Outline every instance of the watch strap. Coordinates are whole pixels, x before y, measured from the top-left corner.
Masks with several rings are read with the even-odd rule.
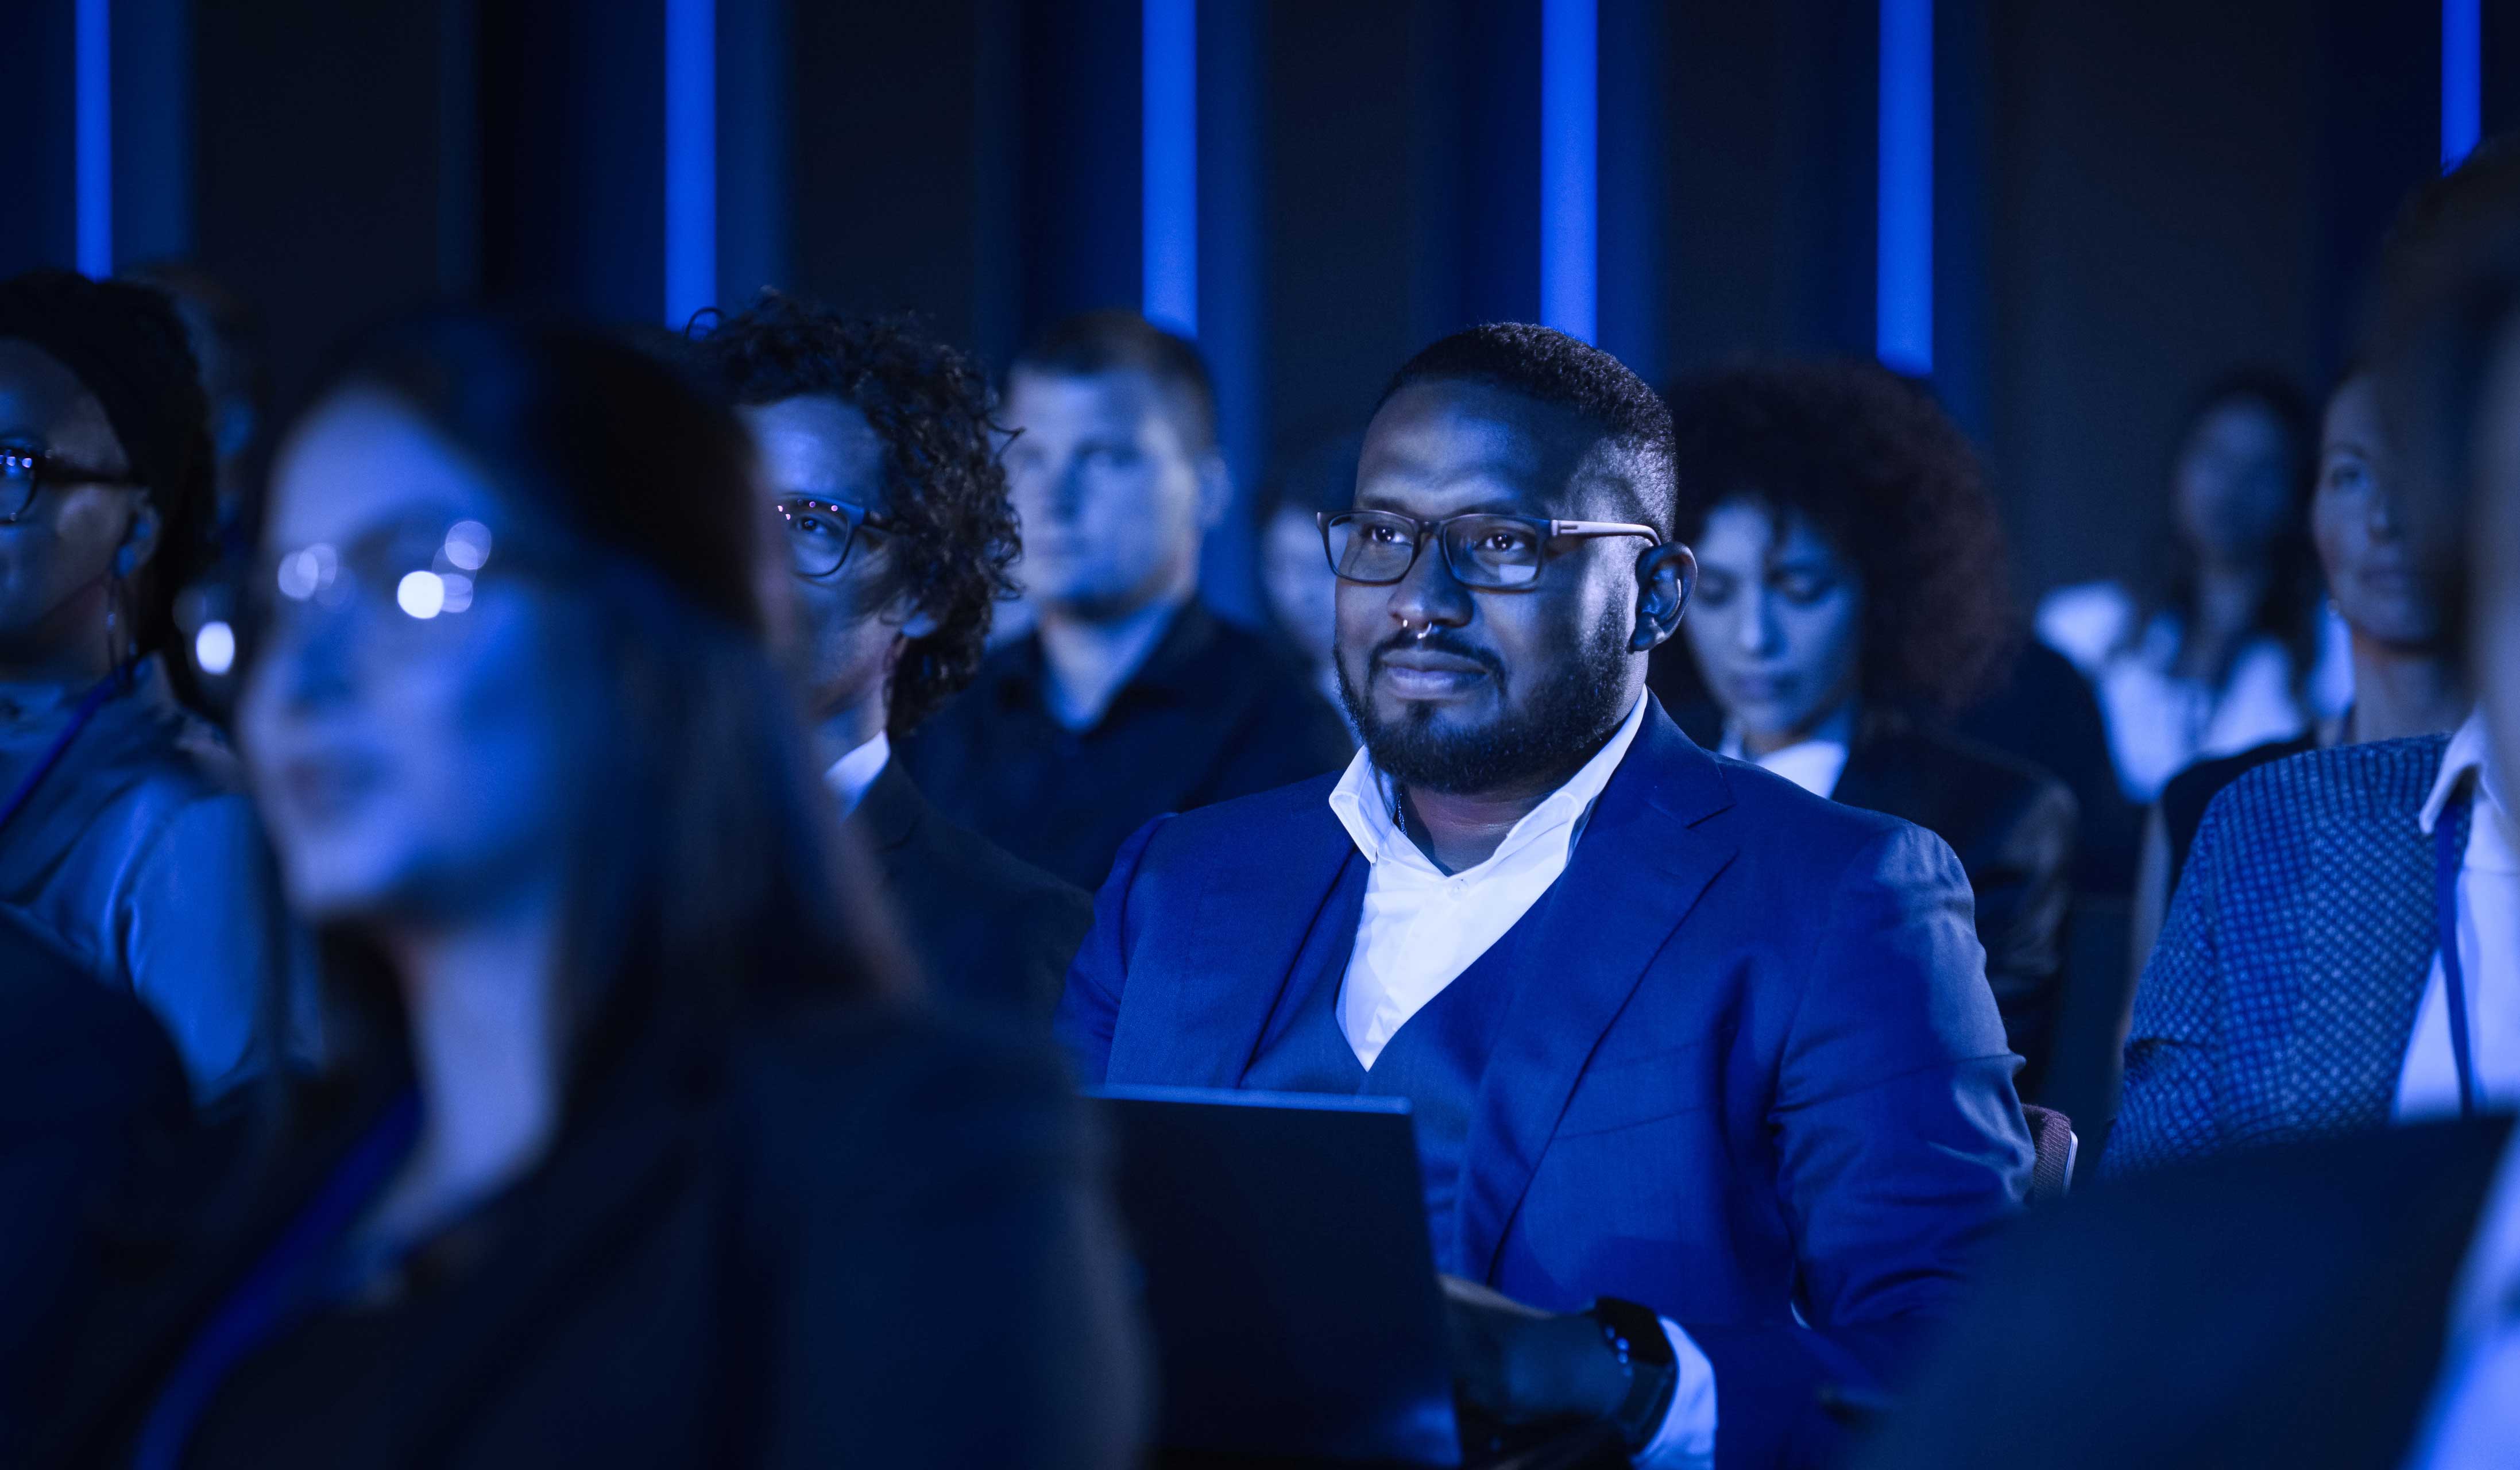
[[[1611,1418],[1631,1453],[1639,1451],[1655,1438],[1677,1387],[1677,1365],[1672,1347],[1657,1315],[1650,1309],[1630,1301],[1606,1297],[1596,1299],[1588,1314],[1598,1325],[1610,1350],[1617,1356],[1628,1380],[1628,1392]]]

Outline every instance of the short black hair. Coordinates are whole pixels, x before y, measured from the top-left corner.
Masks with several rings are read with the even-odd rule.
[[[892,591],[905,593],[938,624],[935,632],[908,643],[889,690],[888,726],[906,734],[976,675],[997,602],[1015,595],[1009,569],[1020,552],[1019,532],[997,449],[1000,434],[986,379],[968,356],[925,335],[906,318],[853,316],[771,290],[743,311],[723,319],[698,347],[737,405],[760,405],[802,396],[831,396],[862,413],[883,446],[883,474],[893,532]]]
[[[1675,425],[1680,537],[1695,540],[1717,508],[1737,501],[1759,506],[1779,520],[1800,516],[1856,567],[1865,587],[1860,685],[1867,700],[1948,716],[1983,693],[2016,648],[2020,628],[2010,596],[2008,552],[1999,513],[1966,436],[1920,384],[1866,360],[1758,358],[1675,384],[1668,393]]]
[[[1422,349],[1396,373],[1375,402],[1376,412],[1402,389],[1423,381],[1450,381],[1479,384],[1568,410],[1638,459],[1642,474],[1630,484],[1637,517],[1670,536],[1675,511],[1672,480],[1673,422],[1669,409],[1651,387],[1613,355],[1549,327],[1518,323],[1493,323],[1459,331]]]
[[[1175,423],[1187,448],[1195,455],[1214,450],[1218,441],[1218,414],[1213,379],[1197,347],[1188,338],[1156,326],[1133,310],[1114,308],[1077,314],[1057,322],[1015,357],[1009,374],[1030,373],[1051,376],[1087,377],[1124,370],[1142,371],[1151,379],[1174,411]]]

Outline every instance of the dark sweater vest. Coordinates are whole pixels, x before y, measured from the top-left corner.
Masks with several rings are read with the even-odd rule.
[[[1521,919],[1389,1038],[1370,1071],[1360,1063],[1340,1028],[1337,1011],[1344,973],[1357,936],[1370,864],[1352,854],[1331,896],[1320,911],[1240,1085],[1247,1090],[1403,1097],[1411,1103],[1433,1253],[1439,1270],[1462,1275],[1456,1209],[1469,1132],[1482,1075],[1519,976],[1514,955],[1556,893],[1552,885]]]

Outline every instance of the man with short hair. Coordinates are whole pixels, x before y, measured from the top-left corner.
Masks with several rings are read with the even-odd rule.
[[[1968,1256],[2022,1200],[2032,1156],[1959,865],[1940,839],[1898,820],[1834,803],[1689,743],[1644,690],[1646,655],[1679,627],[1695,572],[1690,552],[1671,539],[1672,420],[1653,392],[1611,356],[1541,327],[1490,325],[1442,339],[1400,370],[1367,430],[1353,512],[1324,517],[1325,551],[1338,576],[1336,671],[1365,746],[1343,773],[1148,824],[1122,848],[1062,999],[1058,1027],[1088,1082],[1404,1096],[1415,1114],[1431,1233],[1453,1314],[1457,1386],[1473,1407],[1508,1426],[1606,1419],[1646,1465],[1806,1463],[1833,1452],[1823,1387],[1863,1394],[1893,1371],[1951,1298]]]
[[[1063,321],[1014,362],[1003,416],[1013,434],[1004,457],[1025,542],[1020,580],[1038,614],[1032,633],[992,654],[969,690],[931,721],[908,750],[917,779],[944,810],[1024,858],[1081,886],[1101,882],[1121,840],[1150,817],[1238,796],[1337,768],[1351,748],[1334,713],[1307,688],[1301,666],[1266,641],[1213,617],[1195,601],[1201,539],[1229,508],[1232,488],[1216,438],[1213,389],[1193,345],[1129,312],[1099,312]]]
[[[893,756],[890,736],[908,732],[971,678],[1018,545],[983,379],[964,356],[892,321],[854,319],[773,291],[718,327],[699,350],[739,405],[762,451],[762,487],[784,532],[795,596],[799,663],[829,786],[876,851],[907,936],[931,983],[950,996],[1046,1017],[1092,914],[1087,895],[939,816]]]

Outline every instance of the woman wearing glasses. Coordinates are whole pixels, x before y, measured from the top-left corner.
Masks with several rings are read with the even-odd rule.
[[[1940,835],[1961,860],[1976,899],[1975,922],[2011,1048],[2027,1060],[2017,1091],[2036,1101],[2057,1001],[2058,937],[2068,900],[2077,818],[2071,794],[2046,772],[1938,731],[1939,718],[1967,705],[1997,672],[2014,633],[2002,536],[1966,439],[1921,389],[1869,363],[1782,361],[1732,369],[1674,390],[1680,536],[1695,549],[1701,573],[1682,630],[1715,706],[1678,716],[1694,736],[1838,801],[1904,818]]]
[[[202,394],[179,317],[156,291],[41,270],[0,282],[0,896],[97,979],[145,1001],[177,1044],[198,1097],[223,1095],[292,1047],[284,1012],[296,987],[260,835],[217,735],[184,706],[176,681],[187,668],[173,612],[174,590],[191,580],[210,508],[211,463]]]
[[[286,1145],[252,1166],[231,1227],[208,1231],[137,1312],[163,1324],[130,1375],[80,1404],[74,1461],[146,1465],[1122,1465],[1136,1426],[1136,1354],[1093,1161],[1058,1065],[1021,1046],[954,1032],[898,997],[897,958],[838,859],[764,631],[787,583],[748,487],[753,453],[739,423],[630,348],[570,330],[456,315],[421,321],[370,342],[298,425],[278,456],[240,708],[240,739],[296,908],[318,930],[348,1060],[294,1099]]]

